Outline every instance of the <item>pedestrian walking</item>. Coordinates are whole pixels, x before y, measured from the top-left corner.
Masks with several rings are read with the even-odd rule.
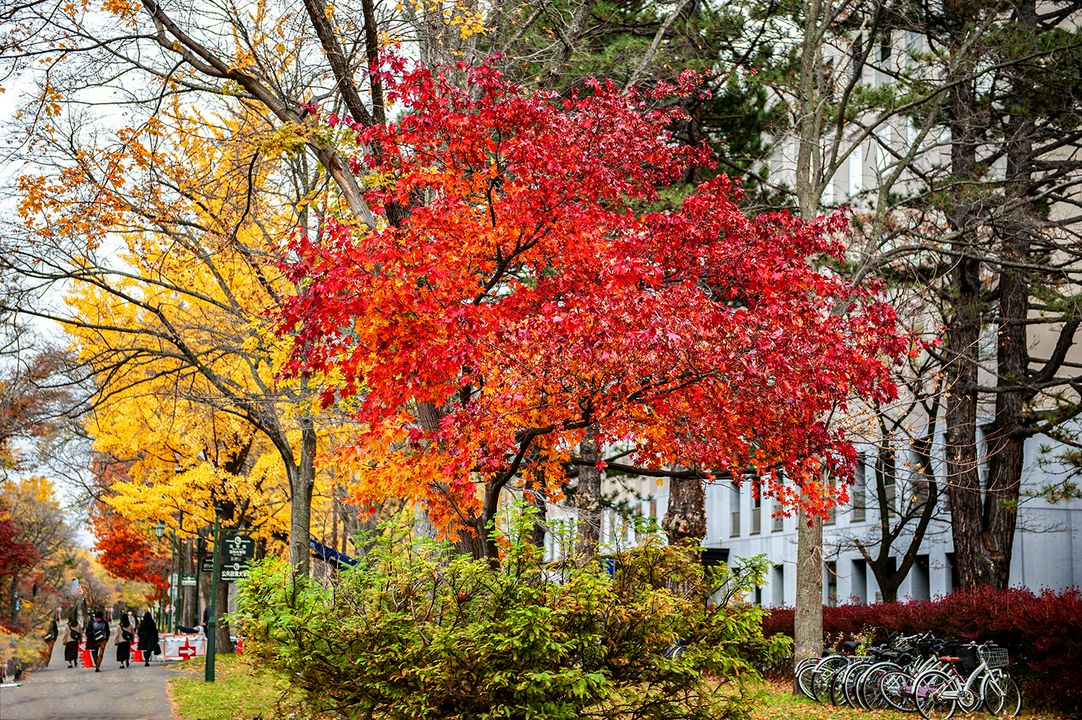
[[[87,646],[91,653],[95,667],[95,672],[100,672],[105,649],[111,633],[110,628],[104,617],[104,611],[95,611],[93,619],[87,626]]]
[[[57,619],[54,613],[48,631],[44,637],[45,647],[44,656],[45,666],[48,667],[57,640],[59,636],[59,628]]]
[[[159,636],[157,627],[150,611],[147,611],[144,616],[139,626],[138,631],[139,647],[143,653],[144,663],[147,667],[150,663],[150,656],[153,654],[160,654]]]
[[[79,657],[79,646],[82,639],[82,628],[76,617],[72,617],[69,621],[66,631],[65,644],[65,660],[70,668],[78,667]]]
[[[130,617],[127,612],[120,614],[120,621],[114,641],[116,648],[116,656],[121,668],[125,668],[130,667],[131,650],[131,646],[135,636],[135,629],[129,618]]]

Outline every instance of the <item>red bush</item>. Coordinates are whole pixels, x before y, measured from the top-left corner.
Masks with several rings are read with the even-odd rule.
[[[1058,593],[1046,590],[1037,594],[1025,589],[998,590],[983,588],[954,594],[933,600],[824,607],[824,633],[829,638],[849,639],[867,628],[881,626],[904,633],[931,632],[940,637],[992,641],[1008,649],[1011,655],[1011,672],[1023,685],[1027,705],[1048,706],[1082,717],[1082,594],[1077,587]],[[772,610],[764,620],[764,631],[769,634],[781,633],[793,636],[794,610],[787,608]]]

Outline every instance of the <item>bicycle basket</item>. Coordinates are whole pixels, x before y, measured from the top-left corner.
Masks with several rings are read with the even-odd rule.
[[[981,654],[982,658],[989,668],[1003,668],[1007,666],[1009,662],[1008,650],[1004,648],[994,647],[986,647],[981,649]]]

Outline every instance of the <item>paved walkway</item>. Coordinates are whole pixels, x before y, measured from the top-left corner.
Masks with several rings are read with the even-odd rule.
[[[156,663],[149,667],[134,663],[128,669],[121,669],[115,659],[115,648],[111,643],[106,649],[101,672],[96,674],[92,668],[69,669],[63,659],[63,645],[57,642],[49,667],[29,675],[20,687],[0,689],[0,720],[172,720],[172,715],[165,682],[174,673]]]

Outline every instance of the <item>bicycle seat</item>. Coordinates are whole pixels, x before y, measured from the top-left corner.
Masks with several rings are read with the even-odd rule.
[[[940,656],[939,659],[940,661],[948,663],[955,663],[960,661],[960,657],[956,656]]]

